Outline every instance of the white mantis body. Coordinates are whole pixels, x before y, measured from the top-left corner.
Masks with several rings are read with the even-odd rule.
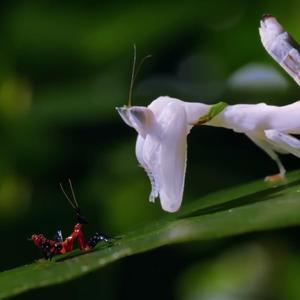
[[[193,126],[198,125],[204,125],[228,128],[240,133],[244,133],[258,146],[262,149],[276,162],[279,169],[279,174],[266,177],[267,181],[272,181],[284,178],[285,170],[276,152],[284,154],[292,154],[300,158],[300,141],[291,134],[300,134],[300,101],[282,107],[268,105],[264,103],[228,105],[222,102],[212,105],[208,105],[201,103],[190,103],[166,96],[157,98],[148,107],[136,106],[125,106],[117,109],[125,123],[138,131],[136,147],[136,155],[140,164],[146,171],[151,181],[152,189],[149,200],[153,202],[156,197],[160,197],[162,208],[167,211],[174,212],[180,208],[183,195],[186,165],[186,153],[187,145],[186,138]],[[300,71],[300,56],[295,43],[283,29],[273,16],[267,15],[261,21],[260,33],[263,45],[272,56],[295,80],[299,85]]]

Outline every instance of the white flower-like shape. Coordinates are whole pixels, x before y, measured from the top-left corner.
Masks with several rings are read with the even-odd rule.
[[[138,136],[136,144],[136,155],[139,163],[147,173],[151,183],[152,188],[149,199],[152,203],[159,196],[162,208],[169,212],[176,212],[180,207],[182,201],[185,177],[187,149],[187,137],[193,125],[199,118],[199,116],[206,114],[210,106],[205,104],[184,102],[170,97],[160,97],[155,100],[147,107],[136,106],[128,107],[124,106],[117,109],[122,118],[126,124],[132,127],[138,132]]]
[[[279,169],[279,174],[266,177],[266,181],[277,181],[283,179],[285,175],[285,170],[276,152],[283,154],[292,154],[300,158],[300,141],[291,134],[300,134],[300,101],[286,106],[272,106],[264,103],[254,104],[244,104],[228,105],[222,102],[212,105],[208,105],[200,103],[191,103],[168,97],[159,97],[147,107],[136,106],[116,108],[125,122],[138,132],[136,147],[136,155],[140,164],[146,171],[150,179],[152,187],[150,198],[152,202],[159,196],[163,210],[174,212],[180,208],[183,195],[186,165],[187,147],[187,136],[194,125],[202,125],[227,128],[239,133],[243,133],[270,156],[276,163]]]
[[[290,153],[300,158],[300,141],[292,135],[300,133],[300,101],[282,107],[268,105],[264,103],[228,105],[222,102],[212,105],[208,105],[200,103],[190,103],[165,96],[157,98],[148,107],[134,106],[124,106],[117,109],[126,124],[134,128],[138,133],[136,148],[136,155],[140,164],[145,170],[150,178],[152,189],[149,197],[152,202],[159,196],[163,210],[174,212],[180,208],[183,195],[186,165],[187,147],[187,136],[194,125],[204,125],[228,128],[240,133],[246,134],[252,141],[269,155],[276,163],[279,169],[279,174],[267,177],[268,182],[284,178],[285,170],[276,153],[286,154]],[[273,16],[265,15],[261,21],[260,34],[263,45],[269,53],[287,72],[300,86],[300,46],[294,41]],[[133,71],[129,100],[131,99],[132,84],[136,75]]]

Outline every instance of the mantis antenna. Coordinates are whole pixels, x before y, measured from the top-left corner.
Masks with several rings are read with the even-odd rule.
[[[128,103],[128,107],[131,107],[132,101],[132,96],[133,86],[138,73],[141,67],[146,59],[151,57],[151,55],[148,55],[142,58],[142,59],[139,63],[136,69],[136,46],[134,43],[134,51],[133,60],[132,71],[130,85],[129,92]]]
[[[73,200],[71,200],[71,199],[67,194],[64,189],[62,183],[59,183],[61,189],[64,195],[74,210],[75,209],[77,211],[79,209],[78,204],[73,188],[72,183],[70,179],[68,179],[69,184],[71,191]]]
[[[78,204],[74,191],[71,180],[69,178],[68,180],[69,184],[72,195],[74,202],[75,206],[78,208],[79,207]]]

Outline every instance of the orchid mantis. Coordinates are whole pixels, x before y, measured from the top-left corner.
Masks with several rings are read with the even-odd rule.
[[[136,145],[136,154],[138,162],[145,170],[150,180],[152,188],[149,199],[152,203],[159,196],[162,208],[169,212],[175,212],[180,208],[183,195],[186,166],[187,148],[187,136],[194,125],[202,125],[229,128],[236,132],[246,134],[254,143],[268,154],[276,163],[279,170],[278,174],[266,177],[266,181],[274,181],[285,178],[285,169],[276,153],[292,154],[300,158],[300,141],[291,135],[300,133],[300,101],[281,107],[268,105],[264,103],[228,105],[222,101],[213,105],[186,102],[167,96],[156,98],[148,107],[138,106],[131,106],[130,101],[128,106],[118,107],[117,110],[126,124],[134,128],[138,133]],[[298,46],[273,16],[267,14],[261,21],[260,34],[263,45],[268,52],[296,81],[300,86],[300,58]],[[129,98],[131,99],[132,80]],[[134,78],[135,60],[132,79]]]

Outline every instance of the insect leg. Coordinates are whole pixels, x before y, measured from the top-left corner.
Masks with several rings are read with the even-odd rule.
[[[277,174],[265,177],[265,181],[272,182],[281,180],[284,178],[286,171],[278,156],[272,148],[272,145],[267,141],[263,139],[255,137],[251,135],[247,134],[247,135],[254,143],[268,154],[276,163],[278,167],[279,171],[279,173]]]
[[[81,224],[77,223],[74,228],[73,231],[70,236],[69,236],[63,241],[62,245],[63,249],[62,248],[61,253],[64,253],[69,252],[73,250],[73,245],[74,241],[78,238],[78,236],[81,231]]]
[[[80,230],[78,234],[78,240],[77,238],[78,245],[80,250],[85,251],[91,250],[90,249],[90,248],[88,244],[85,239],[83,232]]]
[[[275,130],[266,130],[265,133],[266,137],[269,139],[270,143],[274,144],[274,146],[278,146],[283,149],[287,152],[292,154],[299,158],[300,158],[300,140],[288,134]]]

